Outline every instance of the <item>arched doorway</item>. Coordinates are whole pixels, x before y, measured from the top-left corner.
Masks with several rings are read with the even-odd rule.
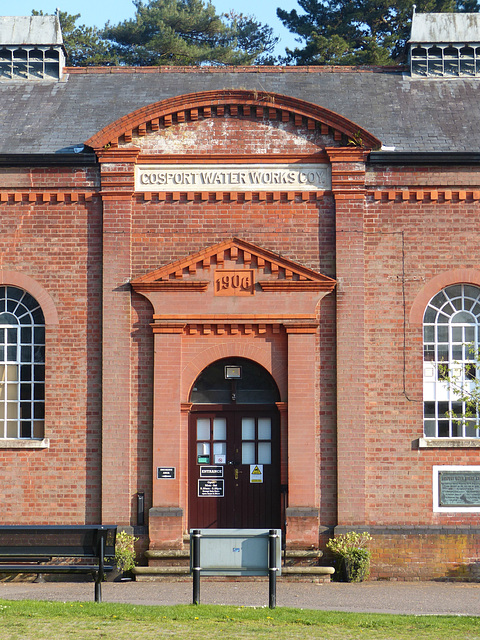
[[[171,263],[131,281],[133,288],[151,301],[154,310],[152,327],[154,335],[153,466],[152,507],[149,512],[149,533],[151,547],[178,548],[183,544],[183,534],[189,527],[279,527],[285,520],[292,544],[313,546],[318,543],[318,456],[319,452],[317,395],[318,359],[318,304],[335,286],[334,280],[288,259],[238,238],[232,238]],[[234,399],[232,377],[226,378],[224,366],[243,365],[241,383],[237,377]],[[265,453],[269,441],[272,463],[260,462],[265,458],[247,457],[247,452]],[[251,289],[236,288],[237,278],[251,283]],[[281,436],[279,444],[278,422],[281,416]],[[281,454],[281,486],[280,479],[279,449]],[[229,359],[234,356],[247,362]]]
[[[216,361],[205,369],[196,380],[191,392],[192,406],[189,421],[189,528],[280,528],[281,493],[280,476],[280,429],[279,414],[276,404],[280,399],[278,389],[271,375],[259,364],[245,358],[229,358]]]

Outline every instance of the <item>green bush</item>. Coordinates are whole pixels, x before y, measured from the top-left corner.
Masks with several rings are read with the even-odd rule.
[[[118,569],[124,572],[131,571],[135,566],[135,562],[136,554],[134,544],[139,539],[124,531],[117,532],[115,548],[115,562]]]
[[[365,547],[372,538],[367,532],[349,532],[340,535],[328,541],[326,546],[338,561],[337,577],[338,576],[347,582],[360,582],[368,578],[370,569],[370,562],[371,552]]]

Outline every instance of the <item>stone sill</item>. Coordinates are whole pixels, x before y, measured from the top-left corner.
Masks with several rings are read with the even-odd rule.
[[[462,449],[469,448],[471,449],[480,448],[480,438],[418,438],[418,449]]]
[[[419,438],[418,443],[418,448],[480,448],[480,438]]]
[[[50,447],[50,443],[48,438],[40,439],[8,439],[0,438],[0,449],[45,449]]]

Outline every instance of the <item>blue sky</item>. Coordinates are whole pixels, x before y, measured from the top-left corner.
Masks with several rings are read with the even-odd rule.
[[[2,15],[30,15],[32,9],[41,10],[47,14],[54,14],[57,6],[63,11],[73,14],[82,14],[77,24],[101,27],[109,20],[114,24],[133,17],[135,12],[132,0],[16,0],[12,4],[4,0],[0,0],[0,6],[2,6]],[[276,16],[276,8],[280,5],[282,9],[290,10],[298,7],[296,0],[271,0],[261,3],[251,0],[243,0],[241,4],[232,0],[214,0],[213,3],[219,13],[227,12],[233,8],[242,13],[255,16],[259,21],[272,27],[276,36],[280,36],[281,41],[277,47],[276,54],[282,54],[287,46],[291,48],[295,46],[294,36],[285,29],[280,21]]]

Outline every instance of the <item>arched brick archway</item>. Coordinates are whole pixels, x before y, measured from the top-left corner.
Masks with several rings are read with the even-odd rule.
[[[281,424],[279,408],[280,394],[273,378],[265,368],[249,358],[228,356],[216,360],[204,368],[196,380],[190,396],[191,408],[189,417],[188,440],[188,529],[209,527],[226,528],[281,528],[286,514],[282,513],[281,486],[287,483],[286,475],[282,478],[281,441],[286,446],[286,429]],[[204,479],[211,469],[217,474],[216,478]]]
[[[259,364],[267,371],[271,374],[276,383],[280,393],[281,398],[285,401],[287,397],[286,363],[280,358],[272,358],[271,350],[266,342],[261,345],[250,345],[232,340],[225,344],[207,347],[195,356],[193,360],[185,364],[182,373],[182,397],[184,402],[188,402],[193,384],[203,370],[217,360],[230,357],[239,357],[251,360]]]
[[[86,141],[85,144],[100,151],[115,149],[120,145],[131,142],[133,135],[144,136],[151,132],[190,120],[194,121],[201,117],[210,118],[214,111],[217,116],[223,116],[228,106],[230,117],[238,115],[238,108],[242,107],[242,114],[247,108],[248,114],[260,118],[265,118],[287,122],[291,119],[300,126],[304,120],[310,130],[319,127],[323,134],[331,134],[334,139],[340,141],[344,139],[346,143],[353,140],[360,141],[363,148],[374,149],[381,147],[381,141],[362,127],[332,111],[300,99],[269,92],[228,89],[182,95],[143,107],[110,124]]]
[[[457,284],[471,284],[480,286],[480,271],[475,269],[455,269],[443,272],[435,276],[424,285],[417,294],[411,308],[409,316],[409,321],[412,326],[422,326],[423,318],[427,304],[433,297],[437,293],[441,290],[450,285]]]
[[[51,297],[43,287],[35,280],[29,276],[23,273],[9,270],[0,270],[0,284],[5,285],[12,285],[18,287],[27,291],[35,298],[42,308],[46,325],[58,325],[59,321],[56,307]]]

